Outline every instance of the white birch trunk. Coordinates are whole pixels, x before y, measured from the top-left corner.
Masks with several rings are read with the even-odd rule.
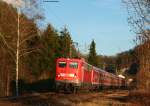
[[[17,37],[17,43],[16,56],[16,96],[20,95],[19,94],[18,80],[19,76],[18,78],[19,70],[19,52],[20,38],[20,9],[18,6],[18,18],[17,16],[18,20],[18,24],[17,28],[18,26]]]

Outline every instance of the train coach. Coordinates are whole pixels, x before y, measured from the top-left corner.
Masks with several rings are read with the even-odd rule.
[[[99,68],[93,66],[87,63],[84,59],[66,58],[58,58],[56,64],[56,79],[55,77],[56,85],[56,89],[57,91],[62,90],[68,91],[75,92],[79,89],[98,90],[96,89],[105,88],[110,88],[110,87],[114,88],[118,88],[122,86],[124,86],[124,79],[121,78],[111,73],[105,71]]]

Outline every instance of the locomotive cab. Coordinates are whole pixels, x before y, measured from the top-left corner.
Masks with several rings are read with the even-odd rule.
[[[55,81],[56,79],[56,85],[60,87],[60,86],[67,87],[65,86],[69,87],[67,86],[71,87],[69,86],[73,87],[76,86],[80,86],[79,74],[80,76],[79,70],[81,66],[80,65],[80,60],[78,59],[71,59],[61,58],[57,60],[56,69],[56,76]]]

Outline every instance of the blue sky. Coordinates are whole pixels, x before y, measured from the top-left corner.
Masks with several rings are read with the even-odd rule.
[[[42,3],[42,8],[44,8],[45,19],[44,24],[51,23],[56,29],[60,30],[66,25],[70,32],[74,41],[79,43],[80,51],[83,52],[88,52],[88,46],[92,40],[93,39],[95,40],[97,53],[103,55],[115,55],[115,54],[129,49],[133,47],[134,45],[133,40],[136,36],[131,32],[127,22],[127,12],[125,8],[121,2],[121,0],[58,0],[61,2],[57,3]]]

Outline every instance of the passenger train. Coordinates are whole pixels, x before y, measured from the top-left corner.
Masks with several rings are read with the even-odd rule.
[[[56,83],[56,89],[57,91],[61,90],[70,91],[75,93],[78,89],[99,90],[97,89],[108,88],[121,88],[126,86],[126,82],[125,79],[121,78],[114,74],[113,74],[101,69],[87,63],[84,59],[68,58],[58,58],[56,64],[56,75],[55,79]]]

